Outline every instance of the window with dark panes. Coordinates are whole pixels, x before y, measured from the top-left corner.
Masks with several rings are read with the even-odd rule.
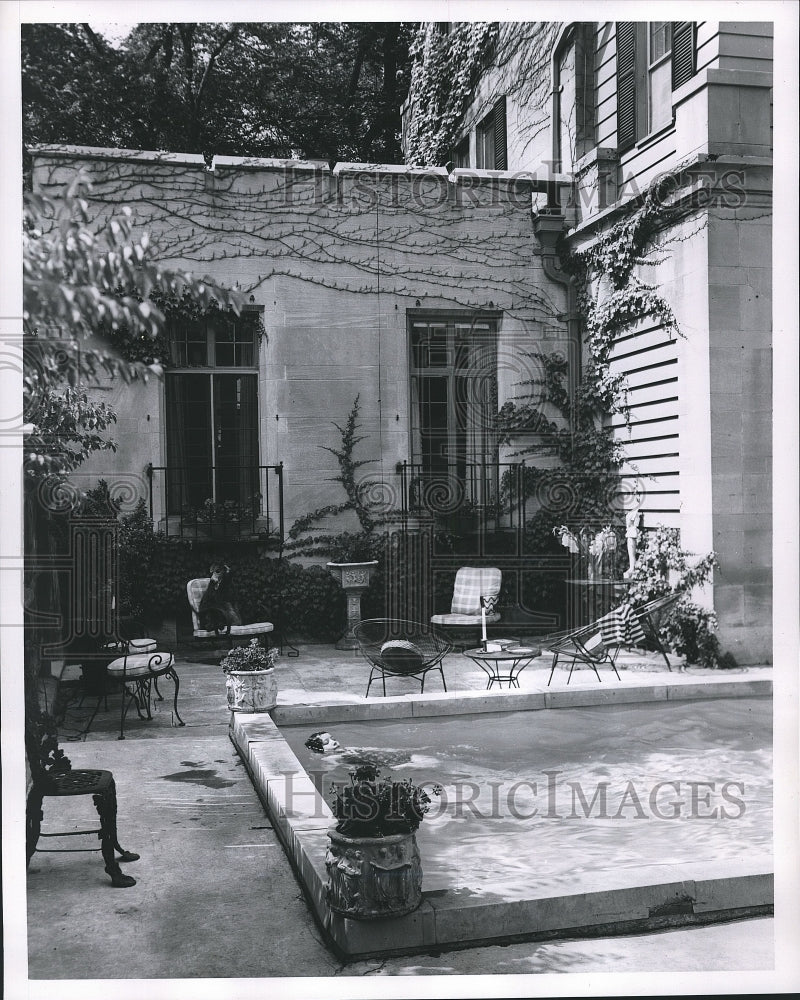
[[[250,504],[258,488],[259,476],[257,373],[257,354],[260,311],[249,309],[236,318],[232,314],[214,313],[206,317],[177,320],[170,325],[172,365],[165,378],[167,457],[167,508],[170,515],[200,509],[209,500],[220,503]]]
[[[468,168],[470,165],[470,159],[469,138],[467,137],[458,144],[453,151],[452,158],[454,168]]]
[[[476,129],[476,168],[483,169],[507,170],[507,137],[506,114],[506,97],[501,97],[495,104],[490,112],[478,125]]]
[[[497,410],[497,318],[480,315],[471,316],[429,314],[409,317],[411,366],[410,375],[410,400],[411,460],[420,477],[423,491],[432,486],[445,490],[442,495],[466,497],[476,503],[486,502],[490,485],[490,469],[497,460],[497,444],[493,418]]]

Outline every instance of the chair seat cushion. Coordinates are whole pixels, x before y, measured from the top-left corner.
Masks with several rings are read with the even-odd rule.
[[[398,639],[385,642],[381,647],[381,659],[386,668],[393,672],[402,673],[412,673],[421,669],[424,662],[424,657],[420,649],[413,643],[407,640]]]
[[[215,638],[229,635],[232,637],[246,637],[269,633],[274,630],[274,625],[269,622],[263,622],[259,623],[255,623],[230,626],[230,632],[226,629],[218,631],[195,628],[192,635],[196,638]]]
[[[173,664],[173,654],[165,652],[156,652],[145,654],[133,654],[126,657],[120,657],[108,665],[107,671],[110,676],[120,678],[124,675],[127,679],[135,679],[165,672]]]
[[[440,614],[432,616],[431,622],[436,625],[452,626],[461,625],[471,625],[480,626],[482,622],[482,618],[480,614],[475,615],[467,614],[447,613],[449,614]],[[492,624],[500,621],[501,615],[496,612],[486,614],[485,619],[487,624]]]

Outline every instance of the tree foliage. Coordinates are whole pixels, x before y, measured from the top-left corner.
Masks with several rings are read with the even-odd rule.
[[[216,154],[399,162],[399,109],[407,89],[403,82],[411,28],[395,22],[345,23],[217,23],[139,23],[116,48],[87,24],[27,24],[22,27],[24,138],[26,144],[55,142],[202,153],[208,158]]]
[[[26,424],[25,446],[27,475],[34,477],[72,472],[91,452],[113,446],[101,434],[116,420],[112,410],[89,397],[84,385],[102,373],[121,377],[128,381],[161,370],[156,360],[150,365],[127,361],[110,345],[157,339],[164,323],[164,315],[152,296],[185,296],[203,306],[215,302],[239,312],[242,295],[196,278],[189,273],[164,269],[154,261],[147,234],[134,235],[130,212],[124,209],[95,232],[90,225],[86,180],[78,176],[59,203],[34,194],[25,195],[23,243],[23,326],[25,343],[23,401]]]

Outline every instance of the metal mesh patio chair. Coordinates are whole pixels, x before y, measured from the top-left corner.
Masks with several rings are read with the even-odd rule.
[[[600,682],[597,666],[606,664],[611,666],[619,679],[616,662],[620,649],[652,643],[663,657],[670,672],[671,666],[658,632],[658,622],[661,614],[680,599],[681,593],[673,593],[656,599],[636,609],[625,602],[590,624],[571,630],[544,637],[540,641],[543,648],[553,651],[553,659],[548,686],[560,658],[570,658],[570,671],[567,684],[576,664],[581,663],[591,667]]]
[[[385,697],[387,676],[418,678],[421,683],[420,693],[424,693],[425,677],[429,671],[438,669],[442,677],[443,687],[447,691],[442,665],[443,658],[453,648],[450,642],[430,627],[416,622],[387,619],[369,619],[360,622],[353,629],[360,651],[371,667],[366,696],[368,696],[374,678],[380,674]]]
[[[616,662],[617,649],[606,645],[599,630],[597,622],[577,629],[538,639],[543,648],[554,653],[548,682],[549,686],[560,658],[569,658],[570,668],[567,683],[570,682],[575,665],[579,663],[591,667],[600,683],[601,678],[597,668],[602,665],[610,665],[619,679]]]
[[[662,643],[659,631],[660,624],[665,614],[684,596],[683,592],[677,591],[654,599],[642,606],[632,609],[645,635],[646,640],[650,642],[662,656],[670,673],[672,669],[667,653]]]

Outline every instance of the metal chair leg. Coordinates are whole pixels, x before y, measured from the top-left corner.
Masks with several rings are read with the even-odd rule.
[[[166,672],[166,676],[170,676],[174,684],[174,689],[173,708],[174,714],[178,721],[178,725],[182,728],[185,724],[178,713],[177,704],[180,681],[177,673],[172,667]]]
[[[103,792],[92,796],[96,808],[100,819],[101,828],[99,836],[101,843],[101,850],[105,865],[105,870],[110,876],[114,887],[130,887],[136,884],[136,880],[122,872],[118,861],[115,855],[115,846],[117,846],[116,827],[116,795],[115,784],[112,778],[109,788]]]
[[[29,794],[26,805],[26,866],[35,852],[39,838],[43,813],[43,794],[34,786]]]

